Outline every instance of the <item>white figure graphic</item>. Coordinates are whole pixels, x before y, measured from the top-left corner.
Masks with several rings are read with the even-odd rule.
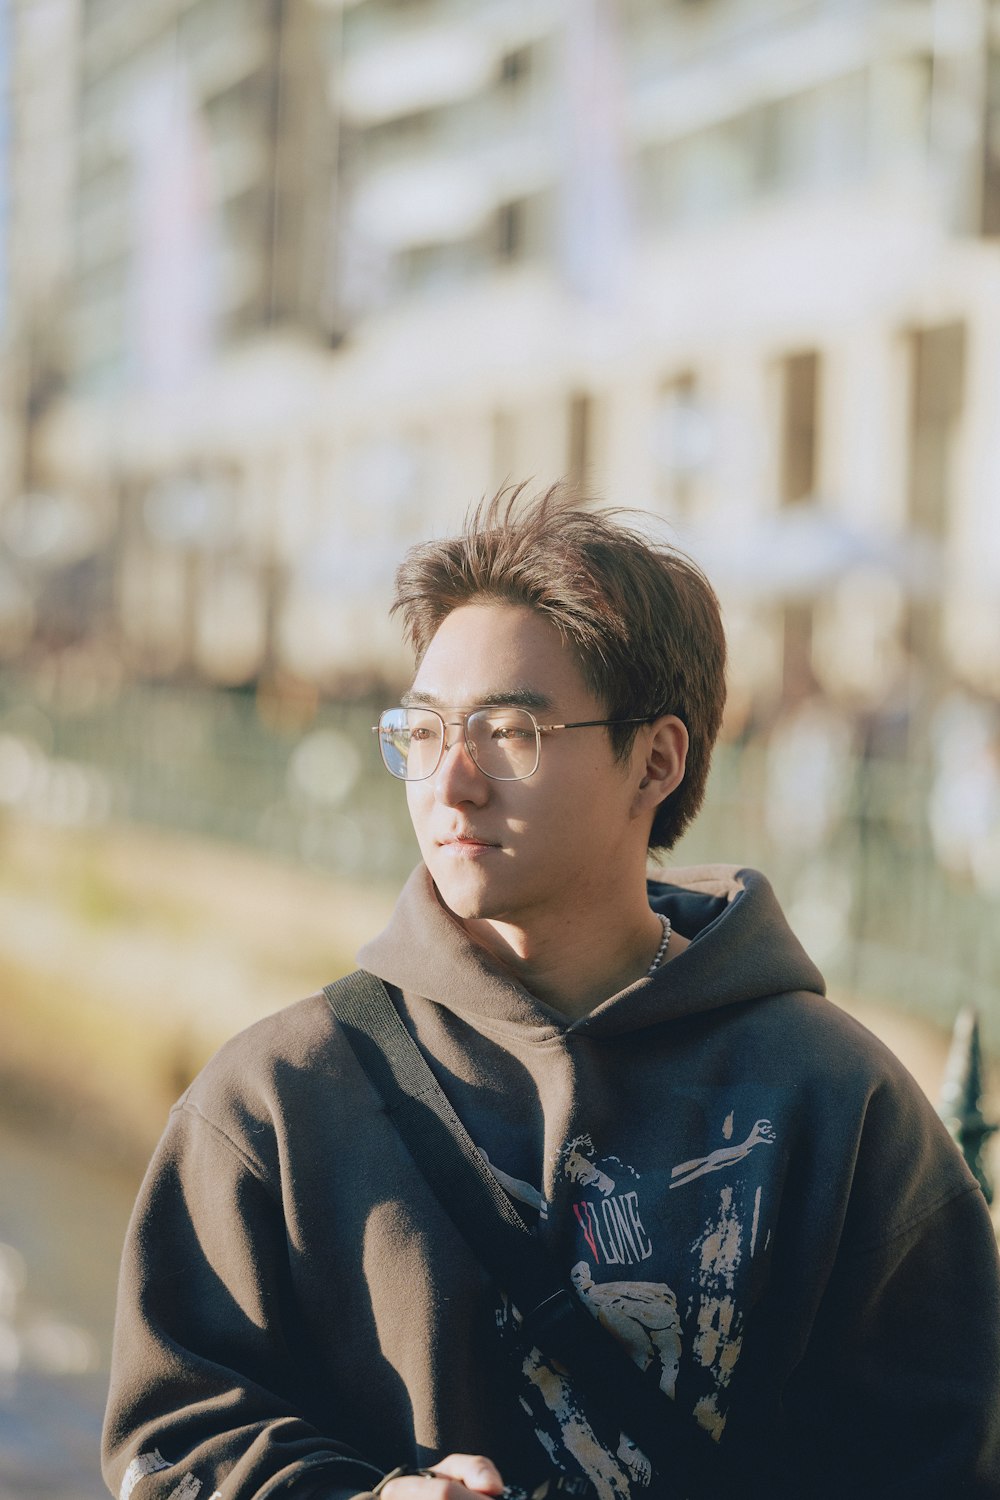
[[[616,1455],[626,1468],[633,1483],[646,1487],[650,1485],[652,1478],[652,1467],[650,1461],[638,1446],[623,1433]]]
[[[587,1186],[594,1186],[606,1197],[615,1191],[615,1182],[578,1150],[573,1149],[567,1153],[563,1165],[564,1175],[571,1181]]]
[[[681,1186],[701,1176],[724,1168],[743,1160],[755,1146],[775,1143],[776,1133],[770,1121],[763,1119],[756,1121],[746,1140],[737,1145],[718,1148],[707,1155],[679,1164],[672,1169],[671,1175],[675,1180],[670,1183],[671,1189]]]
[[[525,1358],[522,1368],[530,1384],[535,1388],[558,1427],[563,1444],[590,1480],[598,1500],[628,1500],[633,1483],[645,1484],[634,1460],[622,1462],[621,1443],[617,1454],[604,1445],[580,1408],[567,1378],[551,1365],[538,1350],[532,1350]],[[545,1426],[536,1424],[535,1431],[541,1444],[551,1455],[553,1451],[551,1439]],[[533,1414],[531,1406],[521,1402],[529,1414]]]
[[[659,1387],[668,1395],[673,1396],[681,1353],[681,1327],[674,1293],[666,1284],[628,1281],[594,1284],[587,1261],[580,1261],[572,1269],[571,1278],[575,1287],[596,1314],[598,1321],[625,1344],[640,1369],[644,1371],[658,1358],[660,1365]]]

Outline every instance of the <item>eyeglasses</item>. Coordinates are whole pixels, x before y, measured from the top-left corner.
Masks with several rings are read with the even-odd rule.
[[[529,710],[517,707],[478,708],[447,722],[462,725],[465,749],[478,769],[491,780],[512,781],[527,779],[539,768],[541,735],[567,729],[653,722],[650,717],[540,725]],[[372,732],[377,734],[383,763],[392,776],[407,782],[425,780],[435,774],[447,749],[446,720],[435,710],[423,707],[402,707],[384,710]]]

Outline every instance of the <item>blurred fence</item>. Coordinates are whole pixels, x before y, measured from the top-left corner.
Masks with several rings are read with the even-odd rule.
[[[285,858],[363,878],[392,878],[406,875],[418,856],[401,791],[382,771],[370,728],[378,712],[365,704],[320,704],[306,727],[266,721],[254,697],[185,687],[133,686],[119,696],[83,708],[68,706],[22,682],[0,681],[0,803],[46,822],[84,826],[112,820],[134,821],[247,844]]]
[[[252,696],[170,686],[135,686],[104,702],[76,705],[23,680],[0,679],[0,807],[43,822],[85,827],[113,820],[134,821],[250,845],[277,856],[361,879],[402,880],[417,858],[402,788],[383,773],[369,729],[378,712],[375,704],[319,704],[306,726],[270,723]],[[759,866],[769,874],[797,932],[838,994],[892,1004],[949,1027],[960,1005],[973,1002],[981,1009],[986,1044],[1000,1046],[1000,941],[995,894],[942,868],[935,854],[928,815],[933,779],[929,766],[843,755],[837,767],[835,796],[809,782],[810,760],[800,758],[807,780],[798,788],[776,762],[771,743],[719,747],[704,811],[671,858],[673,865],[718,860]]]
[[[886,1003],[950,1028],[959,1009],[969,1003],[980,1008],[987,1044],[1000,1046],[1000,935],[995,894],[943,868],[936,855],[928,815],[935,777],[928,765],[851,756],[842,763],[842,800],[829,816],[821,841],[780,839],[769,828],[768,806],[782,790],[775,786],[767,743],[740,749],[723,747],[714,766],[705,810],[676,853],[685,861],[724,858],[764,868],[776,889],[794,929],[822,969],[833,992],[847,998]]]

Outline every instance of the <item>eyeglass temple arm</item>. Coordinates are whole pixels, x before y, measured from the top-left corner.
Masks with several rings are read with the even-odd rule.
[[[649,723],[654,721],[649,715],[645,717],[608,720],[578,721],[556,724],[537,724],[538,731],[547,732],[578,727],[605,727],[615,725],[635,723]],[[370,731],[374,736],[385,732],[380,724],[371,726]],[[478,710],[489,712],[488,710]]]
[[[645,716],[640,718],[633,718],[587,721],[577,721],[560,724],[537,725],[538,729],[543,732],[580,727],[604,727],[608,726],[634,723],[638,724],[654,722],[652,718]]]

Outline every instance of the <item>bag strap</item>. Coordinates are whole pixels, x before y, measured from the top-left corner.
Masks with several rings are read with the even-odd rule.
[[[323,990],[361,1065],[383,1099],[389,1115],[438,1199],[480,1262],[508,1292],[522,1316],[521,1336],[564,1365],[592,1403],[633,1440],[653,1463],[660,1481],[659,1495],[680,1500],[720,1492],[722,1464],[718,1447],[639,1369],[618,1341],[605,1332],[562,1278],[477,1149],[406,1028],[383,982],[361,969]]]

